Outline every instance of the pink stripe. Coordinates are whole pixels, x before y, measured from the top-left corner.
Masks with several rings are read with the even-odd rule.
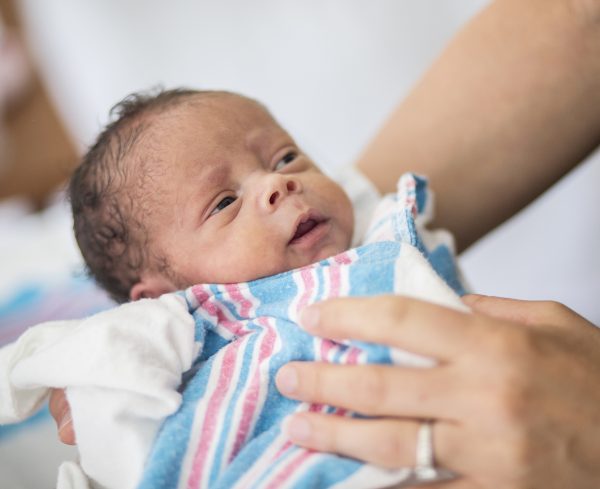
[[[215,303],[208,300],[213,296],[209,291],[204,290],[202,285],[192,287],[192,291],[196,297],[199,303],[199,307],[203,308],[206,311],[211,315],[215,317],[220,320],[225,319],[222,313]]]
[[[226,284],[225,287],[231,298],[239,304],[240,308],[239,313],[242,318],[248,318],[252,306],[252,302],[243,296],[240,289],[239,284]]]
[[[242,336],[247,332],[244,328],[244,323],[240,321],[223,321],[218,325],[222,328],[226,330],[235,336]]]
[[[226,321],[227,319],[223,313],[222,309],[219,306],[220,304],[216,302],[212,293],[212,292],[204,290],[203,285],[193,287],[193,291],[199,303],[199,307],[201,307],[205,310],[210,314],[214,316],[220,321]]]
[[[309,412],[316,413],[326,412],[327,406],[323,404],[319,403],[311,403],[307,411]]]
[[[409,207],[414,218],[416,217],[418,210],[416,204],[416,181],[412,178],[406,182],[406,190],[405,207]]]
[[[307,267],[300,271],[301,277],[303,281],[304,286],[304,290],[298,304],[298,310],[301,310],[307,306],[309,301],[310,296],[313,290],[315,285],[313,276],[311,272],[311,268]]]
[[[317,413],[322,411],[324,406],[323,404],[318,403],[314,403],[309,406],[308,412],[312,412]]]
[[[348,252],[345,252],[341,254],[335,256],[335,262],[339,264],[351,264],[352,260]]]
[[[196,298],[199,304],[199,308],[203,309],[210,315],[216,318],[220,327],[228,331],[233,335],[241,335],[242,325],[239,321],[232,320],[226,317],[222,310],[223,304],[218,302],[210,291],[205,290],[205,286],[203,284],[192,287],[192,292]]]
[[[326,339],[322,339],[321,341],[320,350],[320,359],[324,361],[330,361],[329,359],[329,355],[331,351],[332,350],[338,346],[330,340]]]
[[[206,301],[210,294],[205,290],[203,285],[197,285],[192,287],[192,292],[195,297],[196,297],[197,301],[201,304]]]
[[[346,416],[344,415],[348,412],[347,409],[343,408],[337,408],[330,414],[341,416]]]
[[[340,267],[336,266],[330,268],[330,293],[329,297],[337,297],[340,295],[341,281],[341,272]]]
[[[260,394],[261,372],[264,362],[269,359],[273,352],[276,339],[276,335],[274,329],[269,323],[268,318],[262,317],[256,321],[265,328],[265,333],[262,341],[260,345],[260,351],[258,361],[254,363],[254,371],[252,374],[252,379],[245,398],[240,422],[237,430],[237,434],[232,451],[229,458],[230,462],[238,452],[245,441],[249,431],[252,421],[257,410],[258,399]]]
[[[282,456],[284,452],[291,448],[293,445],[290,441],[286,441],[280,449],[275,455],[272,460],[274,462]]]
[[[206,456],[215,434],[218,416],[221,411],[221,406],[229,388],[235,388],[236,383],[233,378],[236,364],[237,356],[241,341],[237,341],[228,345],[219,374],[219,378],[217,386],[212,395],[203,421],[199,444],[194,457],[191,471],[187,486],[191,489],[199,487],[199,483],[202,478],[204,469],[209,467],[211,460]]]
[[[359,349],[354,347],[352,347],[349,352],[346,360],[346,364],[353,365],[357,364],[358,362],[358,357],[361,353]]]
[[[267,487],[267,489],[276,489],[280,488],[287,479],[294,475],[297,470],[308,458],[312,456],[315,452],[307,450],[302,450],[297,456],[293,457],[291,461],[286,465],[280,473],[276,475],[276,476]]]

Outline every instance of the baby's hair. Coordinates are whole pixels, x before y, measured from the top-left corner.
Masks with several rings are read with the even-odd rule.
[[[140,192],[136,192],[135,180],[147,165],[137,150],[143,142],[148,124],[146,115],[185,103],[193,97],[226,94],[226,92],[190,90],[179,88],[168,90],[156,89],[151,91],[131,94],[113,107],[110,112],[111,122],[107,125],[87,152],[71,177],[68,190],[73,214],[75,236],[90,274],[117,302],[126,302],[129,298],[130,290],[140,279],[141,272],[151,266],[167,267],[159,258],[150,256],[148,249],[148,238],[141,214],[144,203]]]

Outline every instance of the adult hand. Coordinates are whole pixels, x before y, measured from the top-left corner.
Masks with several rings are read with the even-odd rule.
[[[49,401],[49,410],[57,425],[58,433],[60,439],[64,444],[74,445],[76,444],[70,409],[65,393],[64,389],[52,389]]]
[[[470,295],[464,299],[475,313],[467,314],[419,301],[395,296],[381,296],[371,298],[349,298],[329,300],[306,309],[301,318],[304,328],[317,335],[334,339],[355,339],[389,345],[436,358],[439,365],[429,369],[376,365],[346,366],[318,363],[292,362],[281,369],[276,380],[280,392],[295,399],[343,407],[377,419],[357,419],[309,413],[295,414],[284,426],[293,443],[312,449],[338,453],[390,468],[413,466],[419,419],[434,419],[433,438],[437,465],[463,475],[454,481],[429,485],[446,489],[485,488],[600,488],[600,332],[591,323],[564,306],[549,302],[529,302]]]

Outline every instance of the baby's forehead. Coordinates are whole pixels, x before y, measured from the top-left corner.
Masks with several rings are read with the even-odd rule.
[[[239,95],[227,93],[209,94],[200,94],[187,97],[184,101],[143,114],[137,122],[143,129],[144,134],[133,156],[137,163],[138,186],[142,188],[145,180],[160,177],[174,165],[193,166],[194,159],[201,160],[203,167],[210,167],[214,163],[222,161],[222,156],[237,150],[259,151],[275,140],[289,139],[289,136],[274,119],[265,107],[256,101]]]
[[[232,129],[240,125],[249,124],[269,124],[278,125],[265,106],[254,100],[240,95],[229,93],[216,93],[204,94],[200,93],[188,97],[180,103],[167,107],[161,111],[153,111],[148,116],[151,121],[162,126],[176,125],[177,122],[186,123],[193,121],[199,123],[203,123],[207,126],[213,128],[221,125]]]
[[[231,150],[235,147],[243,146],[247,149],[259,151],[259,146],[267,146],[275,140],[291,139],[287,132],[283,129],[263,105],[251,99],[239,95],[226,93],[225,94],[192,96],[184,102],[160,111],[154,111],[146,115],[143,123],[147,124],[146,138],[146,148],[154,153],[169,152],[194,148],[202,153],[206,158],[212,155],[218,158],[220,152]]]

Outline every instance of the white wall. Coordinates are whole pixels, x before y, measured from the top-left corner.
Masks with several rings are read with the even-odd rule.
[[[237,90],[262,100],[321,165],[332,167],[351,163],[397,101],[401,99],[456,29],[485,4],[486,0],[370,0],[237,0],[191,1],[105,0],[101,2],[21,0],[33,44],[54,98],[75,140],[83,147],[90,142],[105,120],[108,108],[127,93],[161,83],[168,87],[180,85]],[[461,260],[475,291],[526,298],[549,298],[564,302],[600,324],[600,231],[599,220],[600,198],[594,187],[600,182],[600,158],[596,157],[580,168],[522,214],[468,251]]]

